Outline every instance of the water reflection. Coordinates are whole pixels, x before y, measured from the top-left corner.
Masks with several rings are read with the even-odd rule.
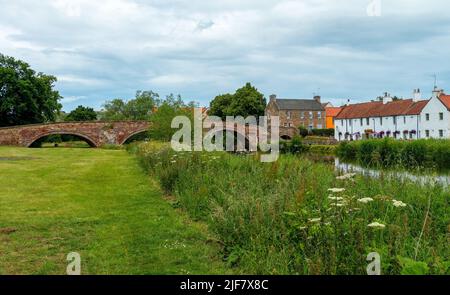
[[[372,177],[376,177],[391,176],[401,179],[406,179],[414,181],[419,183],[423,185],[428,184],[441,184],[445,186],[450,186],[450,174],[431,174],[417,175],[406,171],[384,170],[378,170],[376,169],[363,167],[357,164],[352,163],[348,163],[341,161],[336,157],[334,161],[336,170],[342,173],[358,173]]]

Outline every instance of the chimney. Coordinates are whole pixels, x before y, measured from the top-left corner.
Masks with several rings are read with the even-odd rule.
[[[413,96],[413,101],[416,102],[420,101],[422,99],[421,94],[421,93],[420,89],[414,89]]]
[[[277,95],[273,94],[271,95],[270,96],[270,102],[275,102],[277,97]]]
[[[321,96],[316,96],[318,95],[314,96],[314,100],[318,102],[319,103],[321,103]]]
[[[439,87],[435,86],[433,91],[432,94],[432,98],[439,98],[440,95],[444,93],[444,90],[443,89],[439,89],[437,88]]]
[[[392,102],[392,99],[390,94],[386,92],[385,93],[383,99],[382,98],[383,104],[388,104],[386,103]]]

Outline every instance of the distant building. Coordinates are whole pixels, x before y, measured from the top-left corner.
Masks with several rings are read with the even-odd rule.
[[[342,107],[327,107],[325,108],[326,116],[326,128],[329,129],[334,129],[335,127],[335,119],[342,109]]]
[[[270,100],[266,109],[266,116],[279,116],[280,120],[280,127],[292,127],[296,128],[303,127],[309,129],[321,129],[326,127],[326,118],[325,109],[322,105],[320,96],[315,96],[314,99],[278,99],[275,95],[271,95]]]
[[[380,138],[389,137],[399,139],[442,138],[450,138],[450,96],[443,93],[445,91],[434,88],[431,99],[422,100],[420,90],[414,90],[412,99],[393,100],[389,94],[385,93],[381,100],[344,106],[335,119],[335,138],[340,141],[343,140],[356,140],[368,138]]]

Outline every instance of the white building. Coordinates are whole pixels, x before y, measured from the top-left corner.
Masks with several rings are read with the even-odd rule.
[[[450,138],[450,96],[444,94],[443,91],[436,88],[433,92],[432,98],[428,100],[422,100],[419,88],[413,92],[413,99],[405,99],[393,101],[389,94],[385,94],[382,100],[364,103],[348,105],[344,107],[335,119],[335,137],[338,141],[347,140],[357,140],[367,138],[379,138],[390,137],[400,139],[441,138]]]

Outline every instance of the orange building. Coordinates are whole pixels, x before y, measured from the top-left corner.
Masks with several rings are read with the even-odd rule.
[[[341,112],[342,108],[343,107],[327,107],[326,109],[325,107],[326,115],[326,128],[329,129],[334,129],[335,127],[334,120],[335,122],[335,117]]]

